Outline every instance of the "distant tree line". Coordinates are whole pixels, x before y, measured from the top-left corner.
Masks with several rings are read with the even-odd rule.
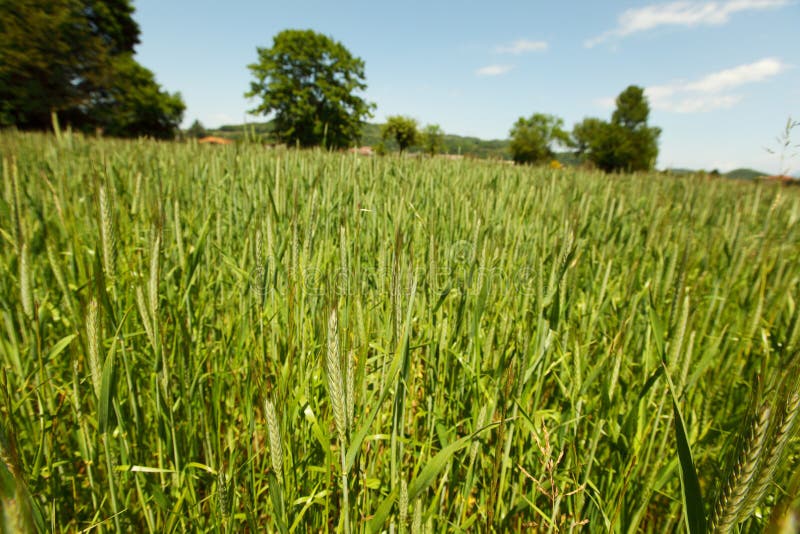
[[[538,113],[529,118],[520,118],[511,130],[510,151],[515,162],[530,164],[544,163],[555,158],[555,146],[574,150],[578,157],[607,172],[651,170],[654,166],[658,155],[658,139],[661,132],[660,128],[648,126],[649,106],[642,88],[631,85],[616,98],[616,108],[609,122],[594,118],[587,118],[574,126],[570,136],[563,128],[563,121],[555,117]]]
[[[102,130],[106,135],[172,138],[177,133],[185,108],[180,94],[163,91],[150,71],[134,60],[134,49],[139,42],[140,32],[130,0],[0,0],[0,126],[15,126],[21,129],[48,129],[54,112],[61,122],[83,131]],[[247,66],[255,78],[245,96],[259,100],[252,112],[270,116],[270,135],[289,146],[343,148],[359,143],[365,123],[376,106],[359,95],[366,89],[363,60],[352,55],[343,44],[311,30],[284,30],[276,35],[270,48],[257,48],[258,61]],[[538,164],[553,160],[559,147],[606,171],[634,171],[652,168],[657,157],[660,129],[648,126],[649,106],[641,88],[632,85],[620,94],[610,122],[590,117],[575,125],[571,133],[565,131],[562,119],[541,113],[519,119],[511,128],[510,154],[516,163]],[[378,149],[384,151],[390,141],[402,152],[415,145],[430,155],[443,151],[446,139],[439,125],[429,125],[421,131],[415,119],[398,115],[389,117],[381,129]],[[207,131],[197,119],[186,133],[191,137],[202,137]]]
[[[358,140],[366,119],[375,107],[356,94],[366,89],[363,60],[354,56],[340,43],[310,30],[285,30],[276,35],[271,48],[257,48],[258,62],[249,66],[255,78],[246,97],[261,98],[259,105],[250,112],[273,116],[273,134],[282,142],[303,147],[320,145],[337,148],[354,145]],[[571,133],[566,132],[562,119],[537,112],[529,118],[522,117],[512,127],[509,148],[513,160],[518,163],[536,164],[551,161],[556,157],[556,147],[573,151],[577,157],[605,171],[632,171],[652,169],[657,158],[660,129],[648,126],[649,106],[641,88],[631,85],[618,96],[615,110],[609,122],[590,117],[575,125]],[[380,132],[381,140],[376,146],[378,153],[385,153],[389,141],[395,144],[401,153],[413,146],[420,146],[428,154],[436,154],[444,148],[444,135],[438,125],[430,125],[421,132],[414,118],[396,115],[388,117]]]
[[[387,141],[394,141],[401,153],[413,146],[419,146],[425,154],[432,155],[439,154],[445,149],[444,134],[439,125],[431,124],[420,130],[416,119],[404,116],[396,115],[387,117],[386,123],[381,126],[381,136],[382,140],[379,144],[378,153],[386,152]]]
[[[57,114],[59,121],[81,131],[102,131],[109,135],[129,137],[146,135],[161,138],[173,138],[183,117],[185,106],[179,93],[170,93],[161,89],[152,72],[134,60],[135,45],[139,44],[140,28],[133,18],[134,9],[129,0],[0,0],[0,126],[15,126],[21,129],[46,129],[51,126],[53,113]]]

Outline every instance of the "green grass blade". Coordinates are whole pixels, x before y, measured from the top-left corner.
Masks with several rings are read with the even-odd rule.
[[[680,472],[685,523],[690,534],[702,534],[706,532],[706,520],[704,502],[700,485],[685,428],[684,420],[678,406],[678,401],[671,378],[666,369],[666,362],[662,361],[665,375],[668,381],[673,403],[673,411],[675,423],[675,433],[679,460],[681,468]]]
[[[101,434],[105,433],[108,429],[111,413],[112,403],[115,387],[115,361],[115,351],[112,346],[112,349],[107,356],[103,368],[100,392],[98,403],[98,429]]]
[[[673,406],[677,446],[681,469],[681,478],[683,490],[683,498],[687,529],[692,534],[702,534],[706,532],[706,521],[703,497],[691,451],[686,434],[683,419],[676,402],[673,398]]]

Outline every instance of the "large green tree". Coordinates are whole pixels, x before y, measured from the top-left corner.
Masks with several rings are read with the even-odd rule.
[[[284,30],[275,36],[271,48],[257,48],[258,61],[248,66],[255,78],[245,96],[260,99],[260,104],[250,112],[273,116],[274,133],[284,143],[305,147],[323,145],[336,148],[350,146],[359,140],[364,119],[370,116],[372,107],[358,93],[366,89],[363,60],[354,56],[340,43],[327,36],[308,30]]]
[[[651,170],[654,166],[658,155],[658,139],[661,132],[660,128],[647,126],[650,108],[643,89],[632,85],[625,89],[616,99],[616,108],[609,123],[595,118],[587,118],[573,127],[572,138],[578,155],[586,158],[599,168],[607,172]]]
[[[533,164],[542,163],[554,158],[555,154],[554,149],[556,145],[568,145],[570,141],[568,133],[563,129],[563,120],[554,116],[540,113],[536,113],[529,118],[520,117],[510,131],[511,141],[509,147],[512,158],[516,163]]]
[[[139,28],[132,16],[134,10],[129,0],[0,0],[0,122],[0,126],[14,125],[22,129],[45,129],[51,125],[51,112],[57,112],[62,121],[82,130],[101,128],[110,133],[125,136],[142,135],[171,136],[180,121],[184,107],[179,95],[162,92],[151,73],[133,60],[134,48],[139,42]]]
[[[417,123],[415,119],[398,115],[387,117],[387,121],[381,128],[381,134],[384,141],[393,138],[396,142],[401,153],[409,147],[416,144],[420,138]]]

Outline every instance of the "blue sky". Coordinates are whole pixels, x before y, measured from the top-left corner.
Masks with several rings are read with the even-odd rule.
[[[409,115],[424,124],[439,124],[446,132],[485,138],[506,138],[515,119],[541,111],[563,118],[568,129],[586,116],[609,118],[615,96],[631,83],[645,87],[651,104],[650,124],[662,127],[658,167],[684,167],[726,170],[746,166],[777,174],[779,158],[768,153],[789,116],[800,120],[800,0],[739,0],[696,2],[573,1],[415,2],[281,1],[133,0],[142,34],[136,58],[153,71],[164,89],[181,92],[186,103],[185,126],[197,119],[209,126],[263,119],[246,116],[256,104],[243,96],[253,78],[246,66],[257,60],[256,47],[271,47],[273,36],[284,29],[314,29],[339,41],[366,63],[366,99],[378,105],[372,121],[381,122],[387,115]],[[800,172],[800,155],[787,161],[793,173]],[[794,130],[794,141],[800,144],[800,128]]]

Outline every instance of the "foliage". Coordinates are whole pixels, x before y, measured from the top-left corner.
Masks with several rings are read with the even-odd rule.
[[[650,170],[654,167],[658,152],[658,138],[661,132],[660,128],[648,127],[649,105],[642,88],[632,85],[625,89],[616,99],[616,108],[612,116],[612,124],[618,130],[610,135],[623,139],[611,165],[615,171],[623,169],[630,171]],[[604,166],[600,164],[600,168],[609,168]]]
[[[649,105],[641,87],[631,85],[618,95],[616,102],[616,108],[612,115],[612,123],[617,124],[630,131],[636,130],[646,126],[647,121],[649,114]]]
[[[250,112],[273,116],[275,135],[285,143],[305,147],[321,145],[337,148],[350,146],[358,140],[363,120],[371,114],[372,105],[356,94],[366,89],[363,60],[354,56],[340,43],[327,36],[308,30],[285,30],[274,36],[272,48],[257,48],[258,61],[248,66],[255,79],[246,97],[261,99],[260,104]]]
[[[208,135],[206,130],[202,123],[196,118],[185,133],[190,137],[195,138],[200,138],[204,137]]]
[[[800,288],[800,192],[760,183],[622,174],[610,181],[603,173],[436,158],[360,158],[322,151],[270,151],[251,144],[223,147],[90,138],[64,131],[59,137],[0,131],[0,317],[0,381],[0,501],[6,522],[12,510],[59,533],[101,528],[122,532],[342,531],[346,515],[353,532],[420,529],[477,532],[569,531],[665,533],[679,531],[685,514],[681,486],[687,462],[693,463],[706,503],[742,501],[739,532],[759,532],[797,493],[796,403],[797,363],[800,333],[796,296]],[[740,447],[762,392],[775,422]],[[737,490],[743,472],[757,474],[752,491]]]
[[[563,129],[563,120],[554,116],[536,113],[529,118],[520,117],[511,130],[510,134],[511,140],[509,147],[512,158],[516,163],[538,164],[546,162],[555,158],[554,146],[558,144],[563,145],[568,145],[570,141],[569,136]]]
[[[648,127],[649,105],[642,89],[636,86],[629,86],[617,98],[611,122],[607,122],[594,118],[587,118],[573,127],[572,137],[577,153],[590,161],[599,168],[607,172],[651,170],[654,166],[658,155],[658,138],[662,130],[656,127]]]
[[[52,109],[60,113],[76,113],[81,105],[89,99],[102,77],[108,54],[102,38],[90,30],[88,20],[79,10],[80,5],[72,0],[33,0],[22,2],[3,0],[0,4],[0,103],[2,110],[0,117],[3,125],[15,125],[21,128],[48,128]]]
[[[33,0],[22,2],[3,0],[0,4],[0,77],[0,125],[14,125],[21,129],[47,129],[51,123],[51,111],[55,111],[63,123],[84,131],[92,131],[99,128],[119,136],[152,135],[158,137],[173,136],[184,107],[178,94],[169,94],[162,91],[149,71],[136,63],[133,57],[135,45],[139,43],[139,27],[132,17],[133,8],[129,0]]]
[[[385,143],[382,141],[380,141],[371,146],[375,155],[380,156],[384,156],[389,153]]]
[[[171,94],[160,89],[151,71],[143,67],[133,59],[132,54],[121,54],[113,58],[113,66],[109,83],[95,103],[92,110],[92,121],[108,135],[123,137],[151,136],[155,138],[166,139],[173,138],[180,125],[185,109],[185,105],[179,93]]]
[[[581,122],[574,125],[572,133],[573,144],[576,152],[579,156],[583,157],[590,151],[592,144],[602,137],[603,132],[603,128],[605,124],[601,119],[595,118],[586,118]]]
[[[449,154],[491,159],[509,159],[508,149],[509,141],[504,139],[500,140],[485,140],[479,138],[443,133],[443,152]],[[383,125],[366,123],[362,129],[361,144],[375,147],[377,143],[382,142],[381,131]],[[408,151],[413,152],[417,148],[411,147]]]
[[[632,131],[619,124],[611,123],[603,123],[596,132],[597,136],[590,143],[588,158],[599,168],[607,172],[647,170],[652,168],[657,154],[657,147],[654,143],[654,139],[649,130],[640,130]]]
[[[433,124],[426,126],[423,130],[421,136],[421,145],[425,153],[432,156],[441,153],[444,149],[444,133],[439,125]]]
[[[417,121],[413,118],[401,116],[389,116],[381,129],[381,136],[384,141],[392,139],[396,142],[401,153],[409,147],[416,144],[420,137],[418,129]]]

